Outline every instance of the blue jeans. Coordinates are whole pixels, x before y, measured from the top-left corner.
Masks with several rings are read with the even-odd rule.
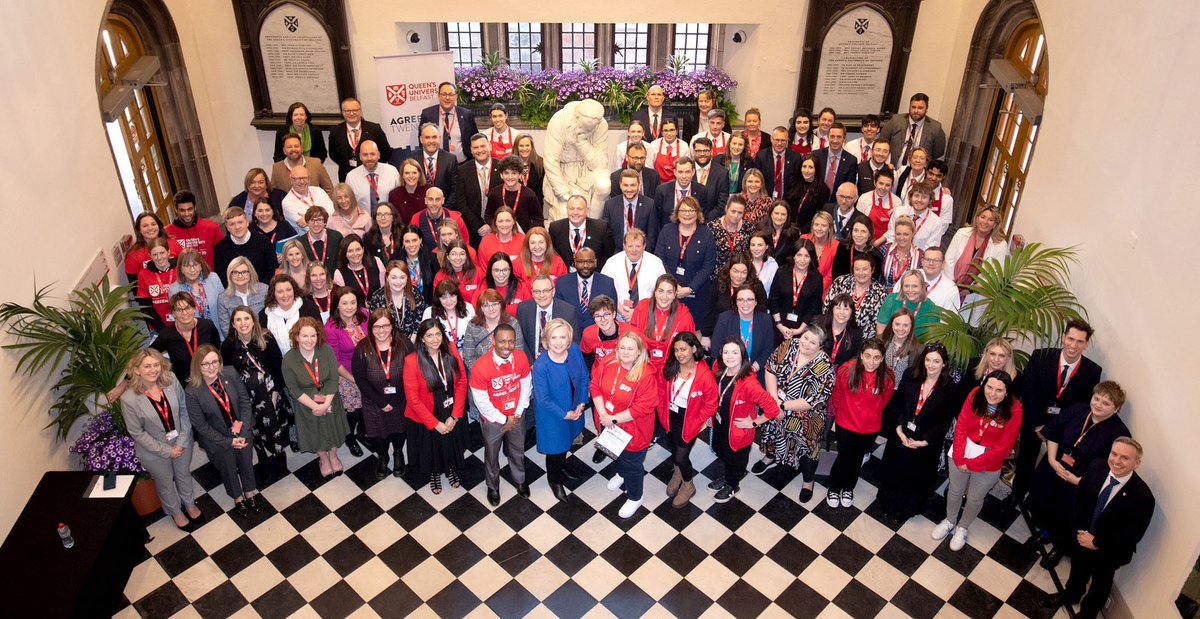
[[[626,450],[616,459],[617,474],[621,476],[624,481],[623,487],[629,500],[637,501],[642,499],[644,475],[644,461],[647,450],[633,452]]]

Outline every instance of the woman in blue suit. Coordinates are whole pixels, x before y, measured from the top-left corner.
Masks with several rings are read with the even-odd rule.
[[[716,241],[710,229],[704,225],[703,215],[698,201],[691,195],[679,201],[672,214],[670,223],[664,226],[657,239],[654,253],[662,260],[665,272],[674,276],[680,283],[677,294],[691,314],[696,325],[705,324],[712,295],[711,288],[717,257]]]
[[[200,519],[202,514],[195,504],[190,464],[192,459],[193,437],[183,389],[171,371],[171,366],[161,352],[147,348],[134,354],[127,366],[125,390],[120,397],[122,404],[122,415],[129,433],[135,442],[135,453],[142,465],[154,480],[164,513],[172,517],[177,527],[184,530],[190,530],[191,521]]]
[[[546,455],[548,481],[555,498],[565,502],[567,495],[563,485],[563,481],[580,481],[564,465],[575,437],[582,433],[584,426],[583,411],[588,406],[590,377],[583,356],[578,347],[572,343],[574,328],[566,321],[559,318],[550,321],[542,330],[542,346],[547,350],[535,362],[532,368],[533,390],[535,410],[537,450]]]

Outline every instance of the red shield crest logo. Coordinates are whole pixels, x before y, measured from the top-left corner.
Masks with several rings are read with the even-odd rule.
[[[386,86],[386,97],[389,103],[394,106],[401,106],[407,101],[407,84],[398,84],[396,85],[390,85]]]

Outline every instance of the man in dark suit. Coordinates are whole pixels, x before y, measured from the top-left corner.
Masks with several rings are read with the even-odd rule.
[[[453,154],[459,162],[467,161],[471,137],[479,132],[472,110],[456,106],[457,92],[455,85],[449,82],[444,82],[439,85],[438,94],[439,104],[423,109],[420,115],[420,124],[431,123],[440,128],[442,139],[441,148]]]
[[[843,242],[850,235],[851,227],[856,218],[867,218],[861,212],[857,210],[856,205],[859,195],[857,188],[852,184],[845,183],[837,188],[834,204],[827,204],[823,207],[824,211],[829,213],[834,219],[834,235],[839,242]]]
[[[329,135],[329,157],[337,163],[339,180],[344,182],[349,171],[359,166],[359,162],[355,154],[361,142],[369,140],[375,142],[380,154],[380,161],[387,163],[391,157],[392,149],[382,128],[379,124],[363,120],[361,104],[356,98],[351,97],[341,101],[341,111],[344,121],[333,128]]]
[[[1080,608],[1074,617],[1088,619],[1097,617],[1108,599],[1117,569],[1130,562],[1139,542],[1145,534],[1153,515],[1155,499],[1149,487],[1136,472],[1144,451],[1138,442],[1128,437],[1120,437],[1113,442],[1107,462],[1095,462],[1081,479],[1075,513],[1076,546],[1072,554],[1071,571],[1063,594],[1052,596],[1046,604],[1052,608],[1080,603]]]
[[[1061,348],[1046,348],[1033,351],[1022,378],[1021,396],[1023,416],[1012,494],[1014,505],[1021,502],[1028,493],[1042,443],[1040,430],[1053,414],[1074,404],[1088,402],[1101,378],[1102,367],[1083,355],[1095,330],[1083,319],[1075,319],[1067,322]]]
[[[420,126],[419,135],[421,150],[412,157],[419,159],[426,178],[427,184],[441,188],[444,193],[449,204],[455,204],[454,188],[457,172],[458,162],[454,155],[440,148],[442,141],[438,125],[431,123],[427,123]],[[393,164],[399,169],[401,161]]]
[[[695,162],[689,158],[678,158],[675,163],[675,181],[661,184],[656,191],[654,203],[657,211],[657,219],[655,223],[655,230],[647,231],[647,248],[655,247],[658,235],[662,227],[669,223],[679,201],[686,197],[691,196],[700,201],[703,196],[704,187],[694,180],[695,174]],[[705,209],[704,215],[707,220],[712,218]],[[709,205],[701,204],[702,210]]]
[[[620,191],[617,197],[612,197],[606,200],[602,213],[602,218],[607,225],[613,240],[613,247],[624,247],[624,239],[629,229],[636,228],[655,238],[661,227],[654,201],[641,191],[640,183],[641,177],[634,169],[621,170],[618,187]]]
[[[645,142],[651,142],[661,137],[661,127],[666,120],[665,111],[662,106],[665,101],[665,91],[661,86],[654,84],[647,91],[646,98],[647,106],[636,110],[630,120],[640,120],[645,130]]]
[[[699,184],[703,187],[698,198],[706,218],[718,218],[723,213],[730,194],[728,170],[712,160],[712,140],[706,137],[700,137],[693,140],[691,152],[695,162],[696,170],[694,177]]]
[[[612,234],[603,220],[586,217],[589,208],[585,198],[581,196],[573,196],[566,204],[566,218],[557,220],[550,224],[548,230],[555,253],[560,257],[569,268],[574,269],[574,257],[582,248],[589,248],[594,251],[596,259],[603,264],[614,252],[614,248]]]
[[[555,299],[569,303],[575,307],[579,320],[578,328],[581,332],[595,323],[590,310],[590,304],[592,299],[602,295],[612,299],[616,298],[615,284],[609,276],[597,272],[597,255],[591,248],[585,247],[575,255],[575,272],[559,277],[555,283]]]
[[[544,350],[541,344],[541,327],[553,319],[562,318],[572,325],[574,332],[574,341],[579,343],[582,331],[575,306],[570,303],[555,299],[555,286],[554,279],[547,275],[539,275],[532,280],[531,287],[533,299],[521,302],[517,309],[517,319],[520,324],[526,352],[531,359],[536,359]]]
[[[844,183],[852,183],[857,185],[858,177],[858,163],[854,156],[843,149],[846,133],[845,125],[835,121],[829,131],[829,145],[825,148],[816,150],[813,154],[817,163],[817,170],[819,177],[830,190],[829,204],[835,202],[835,190]]]
[[[467,227],[471,246],[477,247],[483,237],[492,232],[484,214],[488,195],[493,188],[501,184],[502,180],[490,155],[491,150],[489,140],[482,134],[476,134],[470,141],[471,160],[463,163],[457,168],[454,188],[455,208],[462,216]]]
[[[878,139],[889,143],[894,166],[904,166],[908,164],[908,158],[913,148],[918,147],[925,148],[931,160],[943,159],[946,149],[946,136],[941,123],[927,116],[929,98],[925,93],[917,93],[911,96],[909,114],[901,116],[895,116],[884,126]]]
[[[857,186],[860,194],[868,193],[874,190],[875,175],[880,169],[887,168],[895,171],[890,162],[890,144],[881,140],[877,140],[872,147],[870,158],[861,162],[858,167],[858,175]]]
[[[789,148],[788,128],[777,126],[771,133],[771,149],[759,149],[753,164],[764,176],[764,192],[776,199],[781,199],[789,182],[799,171],[801,156]]]
[[[640,173],[641,181],[639,191],[644,196],[653,196],[661,181],[658,172],[651,166],[646,166],[647,156],[645,144],[636,142],[627,147],[625,158],[625,167],[616,169],[610,176],[611,189],[609,197],[615,197],[621,194],[619,183],[622,172],[626,169],[630,169]]]

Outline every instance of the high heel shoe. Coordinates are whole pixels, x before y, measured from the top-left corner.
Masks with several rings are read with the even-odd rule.
[[[449,482],[450,487],[455,488],[460,488],[461,486],[460,480],[456,470],[455,469],[451,469],[447,471],[447,478]]]
[[[430,488],[432,493],[436,495],[440,495],[442,491],[441,480],[440,475],[432,474],[430,480]]]

